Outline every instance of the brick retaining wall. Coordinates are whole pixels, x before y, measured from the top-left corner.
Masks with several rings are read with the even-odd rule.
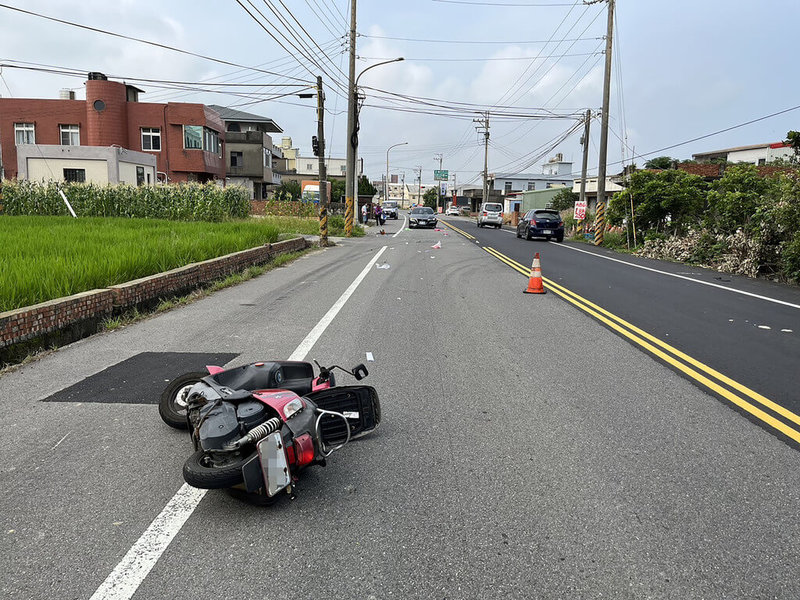
[[[265,264],[279,254],[305,249],[309,244],[303,237],[254,248],[178,268],[173,270],[102,289],[93,290],[19,309],[0,313],[0,358],[8,354],[7,350],[12,346],[33,340],[47,338],[56,334],[63,344],[64,331],[73,332],[68,337],[75,339],[92,331],[103,319],[127,309],[157,301],[162,298],[179,295],[210,281],[217,280],[255,265]]]

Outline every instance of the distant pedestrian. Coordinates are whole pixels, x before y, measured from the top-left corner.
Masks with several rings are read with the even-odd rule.
[[[365,226],[367,223],[368,218],[367,215],[368,215],[367,208],[367,203],[363,204],[361,210],[362,220]]]
[[[381,224],[382,226],[382,209],[380,204],[375,204],[374,214],[375,214],[376,225],[380,226]]]

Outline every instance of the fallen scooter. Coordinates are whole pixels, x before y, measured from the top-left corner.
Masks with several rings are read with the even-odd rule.
[[[195,451],[185,462],[183,472],[185,481],[195,487],[206,489],[227,489],[234,495],[255,503],[268,504],[277,500],[281,492],[292,494],[300,471],[311,465],[325,465],[327,457],[350,441],[374,430],[380,424],[381,412],[378,395],[374,387],[362,385],[336,387],[333,370],[338,369],[359,381],[369,374],[363,363],[350,370],[337,366],[323,367],[318,364],[319,375],[315,377],[313,367],[309,362],[291,361],[255,362],[231,369],[209,366],[206,373],[188,373],[173,380],[161,394],[159,412],[163,420],[172,427],[189,429]]]

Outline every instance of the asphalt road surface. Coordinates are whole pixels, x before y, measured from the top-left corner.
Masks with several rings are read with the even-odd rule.
[[[797,447],[750,418],[558,294],[524,295],[527,279],[475,241],[451,231],[404,230],[402,219],[386,223],[386,233],[343,242],[238,286],[123,329],[83,340],[0,377],[3,435],[0,439],[1,598],[10,598],[402,598],[798,598],[797,564],[800,558],[800,474]],[[290,357],[296,351],[326,363],[356,364],[372,353],[368,383],[378,388],[384,413],[381,428],[333,455],[327,465],[303,472],[296,497],[266,508],[247,505],[217,490],[187,499],[180,468],[192,450],[187,435],[161,423],[155,403],[166,378],[216,360],[232,366],[255,360]],[[555,253],[571,251],[542,242],[543,273],[571,287],[583,276],[555,272]],[[304,340],[350,287],[350,294],[306,353]],[[579,293],[601,304],[589,280]],[[507,242],[518,241],[504,231],[486,231]]]

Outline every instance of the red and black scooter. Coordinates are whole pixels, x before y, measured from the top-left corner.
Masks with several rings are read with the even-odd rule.
[[[267,504],[276,500],[281,492],[292,493],[299,471],[315,464],[324,466],[327,457],[351,440],[374,430],[380,424],[381,412],[377,391],[369,386],[361,385],[336,387],[332,369],[339,369],[360,381],[369,374],[363,363],[351,370],[336,366],[321,368],[316,378],[311,363],[296,361],[253,362],[233,369],[207,366],[208,373],[188,373],[172,381],[162,394],[159,404],[160,417],[170,426],[189,429],[195,451],[184,464],[183,473],[185,481],[195,487],[207,489],[229,489],[234,495],[253,502]]]

